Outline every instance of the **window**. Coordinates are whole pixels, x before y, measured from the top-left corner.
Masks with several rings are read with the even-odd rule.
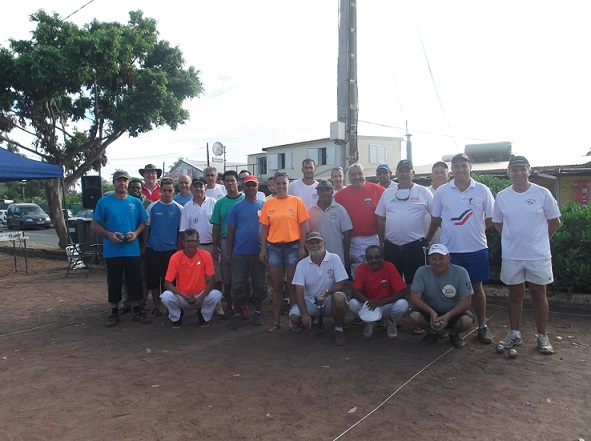
[[[330,147],[310,148],[307,149],[307,157],[314,160],[317,167],[318,166],[327,165],[334,166],[335,156],[335,146],[328,146]]]
[[[261,157],[257,158],[258,167],[257,174],[260,176],[267,174],[267,158],[265,157]]]
[[[273,154],[269,155],[269,169],[271,170],[292,169],[292,163],[291,152],[284,152],[286,153]]]
[[[383,145],[369,144],[369,162],[373,164],[387,163],[388,158],[387,157],[387,146]]]

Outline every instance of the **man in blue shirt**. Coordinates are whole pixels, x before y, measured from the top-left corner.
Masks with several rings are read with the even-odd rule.
[[[247,304],[248,298],[245,294],[249,276],[252,280],[253,296],[255,304],[255,311],[253,315],[253,325],[258,326],[263,324],[261,314],[261,306],[263,299],[267,297],[266,266],[259,260],[260,246],[260,237],[261,225],[259,221],[260,212],[264,202],[257,198],[258,182],[256,176],[248,175],[243,182],[243,188],[245,195],[245,199],[233,205],[226,216],[227,234],[225,243],[226,247],[225,259],[231,263],[231,295],[233,302],[234,315],[232,316],[231,329],[238,330],[244,318],[240,312],[243,306]]]
[[[134,314],[133,321],[150,324],[151,320],[141,311],[140,303],[143,298],[140,263],[140,246],[137,238],[144,230],[146,217],[146,213],[140,200],[128,195],[129,174],[124,171],[118,171],[113,174],[114,193],[98,200],[91,224],[91,228],[94,232],[103,236],[103,254],[107,268],[108,298],[112,311],[105,324],[108,328],[114,326],[119,322],[118,305],[122,298],[123,275],[125,277]]]

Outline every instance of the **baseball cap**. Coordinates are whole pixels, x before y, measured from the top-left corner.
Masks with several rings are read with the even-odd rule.
[[[438,243],[434,244],[429,248],[428,255],[435,254],[435,253],[443,255],[447,255],[450,253],[449,252],[446,246],[442,244]]]
[[[258,180],[255,176],[251,175],[248,176],[243,179],[243,184],[245,184],[249,182],[253,182],[257,184],[258,186]]]
[[[530,164],[528,160],[523,156],[511,156],[508,166],[508,168],[510,168],[514,166],[523,166],[530,167]]]
[[[411,170],[413,169],[413,165],[411,161],[406,159],[399,161],[396,168],[397,170],[401,168],[406,167],[410,168]]]
[[[432,168],[438,167],[442,167],[446,169],[448,169],[448,166],[446,162],[442,161],[438,161],[432,165]]]
[[[113,175],[113,181],[114,181],[122,177],[126,178],[128,181],[130,178],[130,174],[129,176],[128,172],[121,170],[117,170]]]
[[[194,178],[191,183],[191,185],[199,184],[204,185],[206,185],[206,183],[204,179],[200,177],[196,178]]]
[[[388,164],[384,163],[383,164],[379,164],[376,169],[376,172],[381,169],[384,169],[388,171],[392,171],[391,170]]]
[[[459,153],[452,158],[452,164],[457,161],[462,160],[471,163],[471,161],[468,155],[464,153]]]
[[[320,180],[316,188],[328,188],[333,189],[333,185],[330,181],[323,179],[321,180]]]
[[[324,239],[320,233],[316,231],[312,231],[307,234],[306,241],[315,240],[320,240],[324,241]]]

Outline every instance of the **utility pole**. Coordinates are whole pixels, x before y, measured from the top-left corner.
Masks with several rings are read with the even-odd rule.
[[[410,139],[412,135],[408,133],[408,121],[406,121],[406,139],[407,137],[406,144],[406,159],[407,159],[412,162],[412,146],[411,139]]]
[[[339,45],[337,99],[337,109],[338,123],[343,123],[345,127],[343,140],[336,140],[336,144],[342,146],[339,162],[345,168],[357,162],[359,158],[358,145],[358,98],[357,77],[356,0],[339,0]]]

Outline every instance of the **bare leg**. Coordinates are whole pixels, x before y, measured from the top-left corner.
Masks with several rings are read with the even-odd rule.
[[[486,324],[486,298],[483,287],[482,282],[476,282],[472,284],[474,293],[472,297],[472,302],[477,318],[479,326],[480,328]]]
[[[549,310],[546,292],[546,285],[539,285],[529,282],[529,290],[532,301],[534,316],[538,334],[545,334],[548,320],[548,314]]]
[[[344,321],[347,309],[346,299],[344,295],[339,294],[337,295],[333,294],[332,299],[332,306],[333,318],[336,326],[341,327],[344,325]]]
[[[294,266],[287,266],[289,267],[285,267],[287,290],[289,292],[289,296],[291,304],[292,305],[296,305],[295,289],[294,285],[292,283],[295,272],[296,267]]]
[[[279,324],[280,322],[281,310],[281,306],[283,299],[283,293],[284,281],[283,277],[284,271],[284,266],[277,267],[273,266],[269,266],[269,272],[271,277],[273,296],[272,300],[273,306],[273,313],[274,323]],[[293,271],[292,273],[292,279],[293,277]]]
[[[522,315],[523,303],[525,292],[525,283],[515,285],[509,285],[509,303],[508,301],[510,326],[511,330],[520,331],[520,323]]]

